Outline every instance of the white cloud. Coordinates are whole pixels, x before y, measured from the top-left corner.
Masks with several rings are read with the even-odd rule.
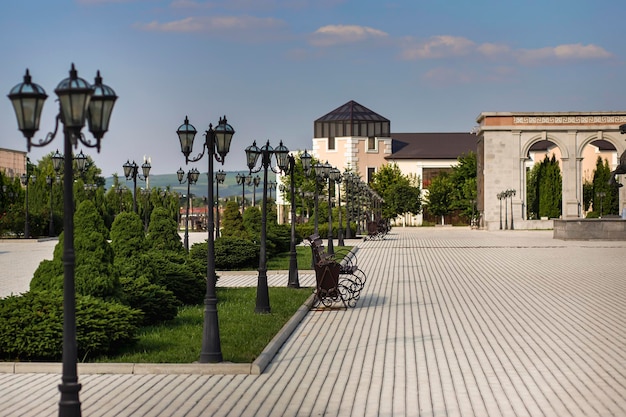
[[[601,47],[595,45],[569,44],[533,49],[514,49],[508,45],[495,43],[486,43],[478,44],[466,38],[445,35],[436,36],[420,42],[410,39],[405,41],[400,54],[401,59],[406,60],[440,59],[471,55],[478,55],[486,58],[504,60],[511,62],[516,62],[523,65],[527,65],[576,60],[594,60],[611,58],[612,54]]]
[[[509,46],[501,44],[485,43],[477,46],[476,50],[483,55],[489,57],[500,56],[510,54],[511,50]]]
[[[159,22],[155,21],[148,23],[135,24],[137,28],[148,31],[169,32],[181,32],[185,33],[194,32],[206,33],[243,32],[280,29],[286,26],[285,22],[281,20],[272,18],[260,18],[249,16],[205,16],[203,17],[189,17],[179,20],[167,22]]]
[[[325,47],[343,44],[355,43],[374,40],[384,39],[388,37],[388,34],[380,30],[364,26],[350,25],[328,25],[319,28],[311,35],[310,42],[313,45],[319,47]]]
[[[546,47],[538,49],[523,49],[518,51],[517,54],[520,63],[527,64],[535,64],[546,61],[585,60],[606,59],[612,57],[612,54],[601,47],[591,44],[587,45],[577,44],[566,44],[553,47]]]
[[[431,59],[446,58],[444,57],[466,55],[475,50],[475,43],[467,38],[444,35],[441,36],[435,36],[423,42],[419,42],[405,47],[401,54],[402,58],[406,60]]]

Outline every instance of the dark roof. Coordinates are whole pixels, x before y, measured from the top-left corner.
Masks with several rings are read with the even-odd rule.
[[[356,102],[352,100],[337,108],[314,121],[316,122],[343,121],[376,121],[389,122],[389,120]]]
[[[477,139],[475,135],[470,133],[392,133],[392,154],[384,159],[456,159],[460,156],[472,152],[477,153]]]

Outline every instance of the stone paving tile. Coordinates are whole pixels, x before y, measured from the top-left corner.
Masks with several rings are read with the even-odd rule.
[[[262,375],[80,375],[84,416],[305,416],[316,415],[341,416],[626,416],[626,317],[625,242],[577,242],[553,240],[551,231],[474,231],[451,228],[394,229],[385,240],[359,243],[359,264],[369,277],[356,309],[309,312]],[[56,414],[58,374],[0,374],[0,415],[51,416]],[[225,275],[219,280],[255,285],[255,273],[245,276]],[[286,284],[287,274],[271,274],[267,279],[280,285]],[[312,282],[312,274],[300,274]]]

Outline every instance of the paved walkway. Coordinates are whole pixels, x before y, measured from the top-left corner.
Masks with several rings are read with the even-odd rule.
[[[356,309],[309,312],[262,375],[85,374],[80,376],[82,409],[85,416],[515,416],[626,416],[626,242],[575,242],[552,240],[552,231],[475,231],[453,228],[394,228],[385,240],[359,243],[358,262],[369,278]],[[59,374],[0,374],[0,416],[55,416],[57,412]],[[15,258],[1,253],[0,272],[13,266]]]

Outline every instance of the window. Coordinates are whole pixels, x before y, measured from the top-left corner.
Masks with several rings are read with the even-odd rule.
[[[367,150],[369,151],[376,150],[376,138],[372,136],[369,136],[367,142]]]
[[[373,177],[376,171],[374,167],[368,167],[367,170],[367,182],[368,184],[372,182],[373,181]]]
[[[328,150],[335,150],[335,137],[329,137],[328,140],[327,145],[328,143]]]

